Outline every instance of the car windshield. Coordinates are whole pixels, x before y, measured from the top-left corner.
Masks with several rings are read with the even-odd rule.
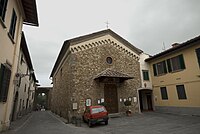
[[[97,107],[99,108],[92,108],[91,114],[92,113],[93,114],[103,112],[106,110],[102,107]]]

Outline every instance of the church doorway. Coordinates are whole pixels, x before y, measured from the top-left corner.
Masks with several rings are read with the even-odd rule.
[[[141,89],[139,90],[139,94],[140,108],[141,112],[148,111],[153,111],[153,107],[152,96],[152,90],[148,89]]]
[[[105,84],[104,87],[104,97],[107,111],[110,113],[118,113],[118,97],[117,88],[116,84]]]

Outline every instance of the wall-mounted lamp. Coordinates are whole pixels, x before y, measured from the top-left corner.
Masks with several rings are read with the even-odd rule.
[[[15,74],[16,77],[21,77],[22,78],[23,77],[32,75],[34,72],[34,70],[32,70],[31,69],[30,74],[26,74],[18,73]]]

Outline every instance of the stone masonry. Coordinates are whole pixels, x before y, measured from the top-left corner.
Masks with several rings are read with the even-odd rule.
[[[132,55],[125,49],[123,49],[123,44],[125,47],[127,46],[120,42],[122,47],[116,47],[112,44],[121,40],[121,39],[112,36],[108,36],[112,39],[106,39],[99,45],[94,45],[92,47],[85,49],[80,49],[79,51],[75,51],[71,49],[74,44],[76,45],[82,43],[81,40],[77,43],[66,44],[66,45],[65,56],[61,57],[60,63],[56,62],[59,66],[56,67],[56,70],[52,71],[53,88],[52,92],[51,109],[52,111],[69,120],[73,116],[82,115],[86,105],[86,99],[91,99],[91,105],[98,105],[98,100],[104,99],[104,82],[94,79],[97,75],[108,68],[121,73],[126,74],[134,78],[132,79],[125,80],[121,82],[116,82],[118,103],[118,113],[124,113],[127,109],[123,103],[124,99],[131,98],[132,103],[130,107],[131,111],[134,113],[139,111],[138,105],[138,101],[134,102],[132,98],[138,98],[137,94],[137,90],[141,85],[140,70],[138,54],[137,50],[132,49],[128,49],[136,55]],[[107,56],[112,58],[112,63],[108,64],[106,61]],[[87,40],[87,42],[91,42],[99,37],[94,38],[92,34],[91,36],[92,38]],[[73,104],[77,104],[77,109],[73,109]],[[108,33],[107,33],[106,29],[106,34],[113,33],[110,29]],[[113,40],[114,42],[110,41],[105,40]],[[108,38],[107,36],[104,38]],[[57,60],[58,62],[59,56]]]

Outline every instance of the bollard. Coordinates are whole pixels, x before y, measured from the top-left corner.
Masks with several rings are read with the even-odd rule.
[[[82,121],[80,117],[77,117],[76,120],[76,125],[77,127],[81,127],[81,121]]]

